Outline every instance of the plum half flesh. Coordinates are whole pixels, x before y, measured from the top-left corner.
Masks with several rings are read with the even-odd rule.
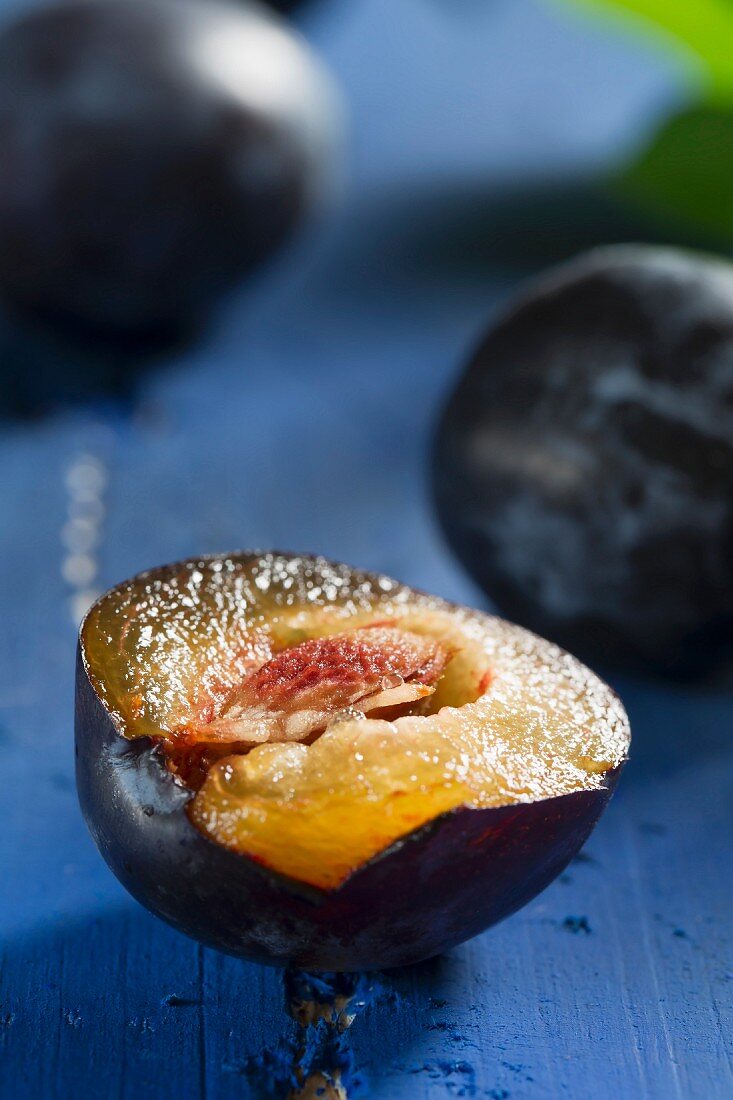
[[[121,585],[97,602],[82,626],[77,691],[77,752],[80,799],[92,833],[111,866],[136,897],[179,928],[223,950],[268,961],[342,970],[417,961],[471,936],[525,903],[555,876],[583,843],[609,796],[629,747],[628,721],[616,696],[583,665],[553,645],[500,620],[416,592],[396,582],[319,559],[270,554],[244,554],[168,566]]]

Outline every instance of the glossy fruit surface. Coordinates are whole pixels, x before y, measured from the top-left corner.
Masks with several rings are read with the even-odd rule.
[[[275,554],[243,554],[177,564],[140,576],[110,592],[94,606],[81,628],[77,688],[77,777],[82,808],[101,852],[129,890],[149,908],[181,929],[223,950],[267,961],[338,970],[394,965],[430,956],[506,916],[547,884],[582,844],[609,797],[628,748],[628,725],[621,705],[611,691],[571,656],[514,626],[413,591],[397,582],[319,559]]]
[[[332,87],[306,45],[267,8],[244,0],[237,4],[191,0],[66,0],[22,14],[0,33],[0,291],[14,308],[70,326],[142,335],[195,325],[222,293],[271,254],[329,190],[335,165],[338,112]]]
[[[664,248],[617,246],[593,251],[544,276],[519,295],[489,331],[451,397],[440,421],[434,457],[434,487],[439,516],[450,546],[501,611],[586,657],[688,673],[715,661],[733,641],[733,268],[719,260]]]

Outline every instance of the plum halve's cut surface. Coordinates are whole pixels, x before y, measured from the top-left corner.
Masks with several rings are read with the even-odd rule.
[[[467,938],[517,908],[547,884],[582,844],[608,799],[629,745],[628,721],[617,698],[594,674],[555,646],[511,624],[414,591],[394,581],[320,559],[271,554],[244,554],[177,564],[140,576],[106,594],[90,612],[81,630],[77,717],[80,800],[103,855],[135,896],[178,927],[225,950],[266,960],[342,969],[415,961]]]

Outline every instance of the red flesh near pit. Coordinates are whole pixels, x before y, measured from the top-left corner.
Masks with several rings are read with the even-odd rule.
[[[446,647],[430,638],[393,627],[379,626],[309,640],[279,653],[248,675],[229,694],[214,721],[189,725],[177,736],[178,745],[222,747],[243,751],[250,745],[271,741],[308,741],[325,729],[332,717],[350,706],[365,714],[387,711],[390,715],[429,695],[451,656]]]

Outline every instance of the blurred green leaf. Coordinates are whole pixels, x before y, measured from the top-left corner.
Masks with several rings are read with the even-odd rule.
[[[569,0],[573,4],[600,11],[611,10],[636,18],[637,22],[675,39],[703,61],[709,82],[709,99],[733,101],[733,0]]]
[[[680,223],[691,229],[713,237],[719,243],[733,246],[733,112],[720,108],[704,106],[688,109],[665,124],[648,147],[616,180],[614,191],[659,218]]]

